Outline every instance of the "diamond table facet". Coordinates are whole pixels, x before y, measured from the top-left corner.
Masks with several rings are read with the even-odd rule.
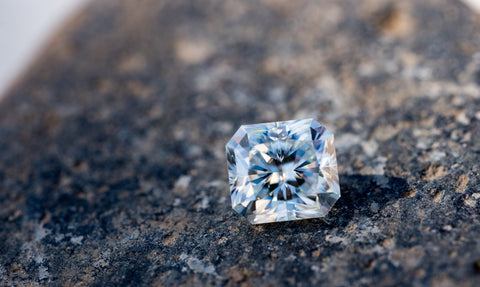
[[[256,224],[324,217],[340,196],[340,192],[333,134],[315,120],[311,119],[298,120],[248,125],[241,126],[226,146],[229,180],[232,206],[234,210],[247,218],[252,224]]]

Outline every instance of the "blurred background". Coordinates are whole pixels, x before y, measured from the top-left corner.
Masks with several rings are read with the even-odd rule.
[[[70,15],[85,5],[88,0],[50,0],[46,2],[42,1],[16,0],[8,0],[0,2],[0,44],[1,49],[0,58],[0,99],[4,96],[8,88],[15,79],[24,71],[39,52],[48,39],[61,25]]]
[[[87,0],[49,0],[48,2],[23,0],[9,0],[0,2],[0,45],[2,52],[0,55],[0,99],[4,96],[12,82],[22,74],[51,36],[71,14],[80,9],[89,1]],[[480,11],[480,0],[462,0],[473,9]]]

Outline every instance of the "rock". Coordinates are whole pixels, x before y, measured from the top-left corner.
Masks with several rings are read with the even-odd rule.
[[[211,285],[280,286],[353,286],[442,285],[479,286],[480,176],[480,80],[480,25],[479,16],[459,2],[442,0],[412,1],[219,1],[122,2],[103,0],[94,2],[64,27],[0,105],[0,282],[5,285],[56,285],[207,286]],[[314,117],[335,133],[340,145],[337,150],[342,196],[325,219],[252,226],[230,208],[224,145],[241,124]]]

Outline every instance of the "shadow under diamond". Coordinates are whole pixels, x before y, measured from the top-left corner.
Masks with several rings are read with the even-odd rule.
[[[393,177],[373,175],[340,175],[340,180],[341,196],[327,216],[325,218],[280,222],[271,223],[254,226],[249,226],[254,229],[272,234],[285,234],[298,232],[315,233],[319,228],[324,229],[343,227],[346,226],[357,217],[371,216],[375,215],[370,206],[374,205],[380,210],[386,206],[390,202],[399,199],[402,195],[408,191],[409,187],[405,179],[397,177]]]

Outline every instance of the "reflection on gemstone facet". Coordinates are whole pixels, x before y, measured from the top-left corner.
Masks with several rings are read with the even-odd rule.
[[[316,121],[312,119],[299,120],[248,125],[241,126],[226,146],[228,169],[232,206],[234,210],[243,215],[253,224],[265,223],[323,217],[327,214],[340,195],[336,157],[332,133]]]

